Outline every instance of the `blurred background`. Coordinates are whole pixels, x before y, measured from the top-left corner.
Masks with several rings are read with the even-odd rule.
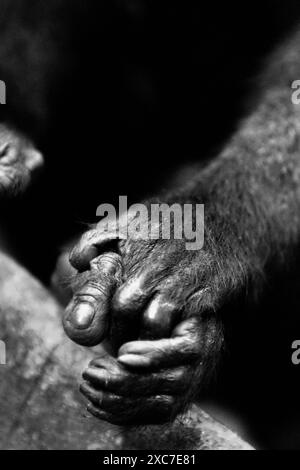
[[[192,2],[140,0],[0,0],[1,14],[0,79],[7,82],[7,105],[0,108],[1,119],[11,121],[32,138],[45,155],[46,164],[43,173],[25,196],[1,209],[1,236],[10,251],[47,285],[62,246],[93,222],[98,205],[102,203],[117,204],[119,195],[127,195],[130,204],[167,186],[175,179],[179,182],[188,176],[190,166],[202,164],[217,153],[251,104],[251,95],[257,84],[257,75],[263,66],[267,55],[300,21],[300,5],[298,0],[262,0],[258,2]],[[232,335],[222,363],[219,379],[207,392],[202,401],[208,409],[228,421],[259,447],[282,448],[300,446],[299,371],[291,362],[291,344],[300,334],[297,317],[299,276],[297,272],[283,279],[276,273],[260,305],[249,307],[237,305],[235,311],[227,312],[227,319],[234,317]]]

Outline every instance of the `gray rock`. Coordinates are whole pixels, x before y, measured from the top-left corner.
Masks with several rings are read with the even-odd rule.
[[[6,365],[0,365],[0,449],[101,449],[106,450],[129,449],[251,449],[251,447],[232,432],[195,406],[184,416],[176,420],[172,425],[152,426],[137,429],[116,427],[89,416],[85,410],[84,402],[78,391],[78,382],[82,371],[93,355],[95,351],[82,348],[72,343],[65,337],[61,325],[61,308],[46,289],[25,270],[7,256],[0,253],[0,339],[6,343]]]

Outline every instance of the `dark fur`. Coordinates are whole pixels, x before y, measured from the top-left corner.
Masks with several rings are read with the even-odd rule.
[[[206,210],[206,234],[204,250],[194,253],[184,251],[181,243],[135,243],[131,241],[119,246],[125,270],[124,285],[146,271],[148,278],[144,294],[148,300],[156,288],[167,278],[173,280],[167,294],[174,307],[174,315],[180,312],[182,320],[194,319],[193,327],[185,333],[186,344],[179,350],[161,350],[153,369],[146,371],[131,370],[110,357],[94,364],[96,368],[107,371],[108,380],[97,379],[95,390],[86,392],[94,406],[90,409],[96,416],[118,423],[164,421],[171,419],[196,397],[203,383],[215,368],[223,345],[223,308],[242,296],[248,301],[258,298],[270,273],[290,268],[299,243],[300,215],[299,111],[291,102],[291,81],[300,78],[299,37],[298,33],[272,59],[248,114],[215,159],[204,167],[181,188],[177,187],[160,198],[163,202],[204,203]],[[181,74],[176,84],[184,83],[184,92],[174,101],[176,87],[172,81],[178,72],[178,52],[169,58],[168,42],[159,56],[161,43],[153,52],[150,32],[160,30],[161,39],[171,14],[168,9],[160,11],[163,21],[154,24],[146,19],[161,18],[150,2],[144,2],[141,7],[130,2],[121,2],[118,8],[100,6],[100,16],[94,15],[97,2],[91,2],[89,14],[83,1],[32,1],[29,11],[27,1],[1,0],[0,78],[6,81],[9,105],[1,109],[3,117],[39,139],[47,132],[50,136],[43,143],[51,156],[60,156],[49,170],[50,176],[46,194],[53,194],[53,182],[59,177],[55,212],[51,213],[59,232],[62,220],[75,217],[69,207],[87,203],[98,191],[104,179],[110,182],[103,188],[111,190],[111,179],[119,187],[126,176],[134,173],[136,166],[125,158],[118,161],[120,178],[115,180],[116,167],[114,155],[124,147],[140,158],[140,144],[152,140],[153,131],[156,137],[143,156],[150,174],[157,176],[162,154],[170,154],[172,159],[177,146],[188,154],[204,152],[205,142],[198,143],[200,129],[204,136],[203,122],[198,122],[185,103],[193,100],[195,89],[203,89],[202,72],[196,72],[196,82],[186,97],[190,82]],[[144,312],[138,302],[128,304],[121,296],[123,285],[115,294],[112,305],[115,319],[123,316],[124,329],[132,336],[129,312],[134,312],[134,322]],[[197,49],[186,60],[185,55],[194,45],[192,37],[180,58],[180,64],[187,65],[190,78],[197,68],[192,58],[200,56]],[[167,98],[154,112],[149,104],[157,103],[159,93],[155,86],[162,68],[167,75],[159,91],[166,94]],[[230,106],[222,105],[222,115],[216,117],[217,102],[209,106],[214,112],[206,115],[215,123],[218,119],[224,126]],[[94,99],[96,109],[102,110],[100,122],[90,120],[85,128],[86,116]],[[100,73],[87,73],[99,53],[99,42],[104,66]],[[100,153],[100,146],[109,168],[103,173],[103,158],[86,160],[86,155]],[[116,90],[125,89],[120,101],[119,117],[116,124]],[[143,37],[142,48],[132,46],[140,41],[130,39],[131,30]],[[160,148],[168,108],[170,121],[163,146]],[[178,125],[172,114],[178,105],[183,118]],[[177,377],[178,370],[183,370],[184,381],[189,385],[188,390],[181,388],[182,378]],[[142,105],[127,111],[142,95],[144,100]],[[50,230],[43,230],[53,243],[53,221]],[[98,138],[99,126],[105,143],[101,145]],[[110,151],[117,135],[121,143]],[[151,39],[142,36],[140,23]],[[91,40],[86,40],[85,34],[90,27]],[[134,174],[133,183],[144,185]],[[115,35],[121,24],[123,37]],[[77,66],[77,52],[81,57],[81,68]],[[196,93],[196,104],[201,108],[202,102]],[[139,57],[146,51],[145,65]],[[210,98],[213,94],[214,88],[205,91]],[[93,212],[100,201],[93,199]],[[117,387],[115,377],[118,373],[121,378]],[[40,242],[42,248],[48,245],[43,238]],[[95,18],[82,27],[89,16]],[[181,4],[175,18],[181,17]],[[201,31],[201,20],[197,25],[196,32]],[[107,50],[103,39],[108,40],[110,46]],[[99,92],[99,82],[106,93]],[[95,50],[90,46],[97,38]],[[103,104],[99,97],[107,94]],[[68,88],[74,79],[76,86]],[[137,142],[129,145],[126,139]],[[158,127],[155,122],[161,114]],[[126,37],[125,45],[119,40]],[[82,98],[80,90],[87,94]]]
[[[103,390],[94,394],[83,387],[83,392],[93,403],[89,410],[97,416],[116,423],[157,422],[171,419],[199,394],[200,387],[205,384],[222,349],[222,311],[237,299],[242,298],[248,302],[258,300],[265,283],[273,272],[283,272],[291,268],[299,248],[300,230],[300,110],[291,100],[291,82],[300,76],[300,36],[297,32],[271,59],[252,111],[241,123],[237,131],[225,146],[218,157],[204,168],[184,186],[156,199],[162,202],[177,203],[205,203],[205,243],[203,251],[187,252],[181,241],[143,241],[129,240],[120,244],[125,270],[125,283],[116,293],[113,302],[113,310],[116,319],[124,318],[124,328],[129,327],[133,315],[142,316],[146,297],[151,303],[154,291],[163,293],[174,306],[174,312],[181,311],[181,318],[195,318],[198,335],[186,334],[186,348],[198,342],[198,359],[192,355],[188,364],[183,361],[185,346],[177,351],[161,348],[152,366],[137,379],[135,375],[140,370],[129,367],[116,394],[106,399],[114,384],[114,374],[107,359],[101,364],[112,377],[106,381],[104,389],[101,380],[93,384]],[[185,380],[189,385],[188,390],[181,390],[175,377],[173,390],[168,389],[167,396],[158,395],[155,367],[159,368],[161,390],[165,390],[162,378],[183,367],[185,371]],[[140,279],[146,279],[139,294],[122,295],[129,285]],[[140,399],[125,399],[129,390]],[[123,367],[116,362],[113,368],[124,374]],[[80,256],[80,249],[73,261],[75,266]],[[172,288],[163,284],[166,279],[170,280]],[[89,381],[90,377],[88,373],[84,377]],[[119,356],[124,354],[122,346]]]

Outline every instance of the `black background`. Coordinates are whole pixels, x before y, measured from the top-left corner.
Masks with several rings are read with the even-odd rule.
[[[8,103],[4,110],[11,120],[33,137],[46,156],[45,170],[32,190],[15,205],[10,204],[6,216],[12,246],[17,245],[18,256],[37,274],[46,280],[53,267],[58,248],[72,235],[85,228],[85,224],[94,221],[97,206],[103,202],[116,203],[119,195],[128,195],[129,201],[136,202],[167,184],[174,169],[193,161],[200,162],[217,153],[219,146],[234,129],[238,118],[245,109],[245,97],[255,85],[255,74],[262,67],[266,53],[272,49],[280,39],[292,29],[300,14],[300,6],[298,1],[222,2],[193,2],[137,0],[85,1],[31,0],[30,4],[13,0],[10,5],[25,4],[13,10],[20,16],[18,28],[24,24],[33,31],[45,24],[54,38],[48,41],[32,34],[33,54],[23,57],[21,45],[19,61],[8,73],[6,61],[0,61],[0,74],[7,82]],[[40,68],[44,74],[36,72]]]
[[[119,195],[128,195],[129,201],[135,202],[167,184],[176,168],[195,162],[200,162],[217,153],[218,149],[235,128],[239,118],[245,111],[245,98],[255,86],[255,75],[263,65],[265,56],[296,25],[300,15],[300,1],[267,0],[258,2],[153,1],[149,0],[67,1],[48,17],[34,0],[31,8],[23,7],[19,21],[31,25],[32,31],[43,20],[53,32],[56,41],[38,45],[39,39],[32,37],[37,50],[34,62],[42,67],[48,54],[54,58],[42,79],[31,64],[7,70],[5,60],[0,63],[0,76],[7,81],[8,105],[0,111],[32,137],[45,154],[45,170],[35,184],[21,200],[9,204],[1,213],[12,251],[34,273],[47,283],[61,245],[95,219],[96,207],[103,202],[116,203]],[[291,344],[300,334],[296,313],[299,309],[298,294],[299,276],[293,273],[289,278],[274,281],[259,307],[247,309],[243,305],[227,315],[234,316],[233,338],[225,356],[218,385],[207,394],[235,412],[243,422],[247,437],[262,447],[291,447],[300,445],[298,397],[300,391],[297,367],[291,364]],[[40,90],[39,79],[47,83]],[[62,3],[54,0],[51,5]]]

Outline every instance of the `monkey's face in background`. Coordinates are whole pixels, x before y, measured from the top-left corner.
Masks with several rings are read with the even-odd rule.
[[[0,129],[0,196],[5,197],[14,196],[22,192],[28,185],[37,169],[41,167],[43,163],[43,158],[40,152],[36,150],[30,141],[16,131],[1,124]]]

